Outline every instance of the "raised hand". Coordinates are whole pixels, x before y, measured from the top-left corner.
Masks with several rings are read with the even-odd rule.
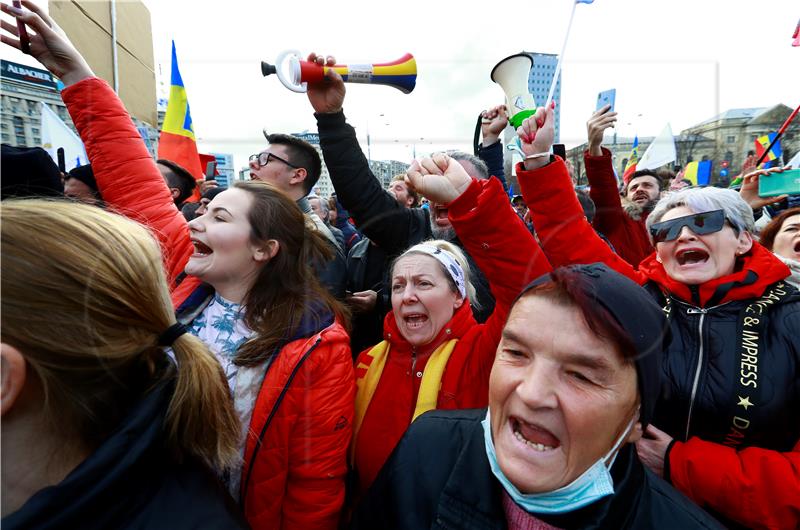
[[[783,195],[776,197],[759,197],[758,193],[759,181],[760,176],[783,172],[785,170],[790,168],[790,166],[758,170],[749,174],[743,178],[742,185],[739,192],[742,199],[744,199],[753,210],[778,202],[788,197],[788,195]]]
[[[472,180],[460,163],[443,153],[436,153],[430,158],[425,158],[419,161],[413,161],[407,172],[405,182],[420,194],[426,196],[430,201],[442,204],[448,204],[462,194],[469,186]]]
[[[517,131],[520,141],[521,148],[526,157],[524,164],[525,170],[532,170],[541,167],[549,163],[549,153],[555,137],[554,122],[554,113],[555,101],[548,109],[541,107],[537,108],[535,114],[525,119]],[[539,156],[533,158],[534,154]]]
[[[346,92],[344,83],[340,75],[332,69],[327,72],[324,82],[313,84],[309,84],[307,88],[307,96],[316,113],[336,113],[341,111]],[[309,62],[316,63],[321,66],[331,66],[336,64],[334,57],[330,56],[326,58],[315,53],[311,53],[306,60]]]
[[[482,112],[481,115],[481,131],[484,147],[494,144],[499,139],[499,135],[503,132],[508,125],[508,115],[506,105],[498,105]]]
[[[59,78],[67,86],[94,75],[88,64],[64,33],[46,13],[38,6],[29,0],[22,0],[22,5],[27,9],[19,9],[4,3],[0,4],[0,10],[25,23],[30,41],[30,55],[37,59],[45,68]],[[17,27],[2,19],[2,29],[17,38],[12,38],[5,34],[0,35],[0,40],[5,44],[22,51]]]
[[[588,149],[591,156],[601,156],[602,152],[601,148],[604,131],[609,127],[613,127],[617,118],[617,112],[609,112],[611,105],[608,104],[592,114],[587,123]]]

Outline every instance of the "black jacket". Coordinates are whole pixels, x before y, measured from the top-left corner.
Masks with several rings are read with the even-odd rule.
[[[368,162],[360,148],[353,128],[346,123],[344,114],[340,112],[332,114],[316,114],[323,156],[339,201],[349,212],[359,230],[383,250],[391,259],[413,245],[432,238],[429,210],[421,208],[404,208],[384,189],[371,171]],[[470,266],[475,273],[473,284],[476,289],[477,302],[482,306],[479,311],[473,310],[477,322],[484,322],[493,311],[494,301],[485,278],[469,256]],[[497,143],[482,150],[480,154],[493,172],[502,171],[502,146]],[[464,249],[458,239],[451,242]]]
[[[505,529],[507,525],[502,503],[502,487],[492,474],[485,451],[483,430],[480,423],[486,415],[485,409],[453,411],[432,411],[425,414],[412,424],[355,513],[351,528],[356,529]],[[650,529],[654,528],[677,529],[720,528],[717,522],[666,483],[654,475],[641,464],[632,445],[626,445],[619,453],[612,469],[615,494],[571,513],[552,515],[535,515],[542,521],[563,529]]]
[[[135,405],[123,423],[109,438],[57,485],[40,490],[19,509],[1,520],[3,530],[20,529],[189,529],[248,528],[233,501],[210,470],[194,459],[178,463],[166,449],[163,423],[174,385],[170,382],[155,387]]]
[[[706,308],[699,308],[671,296],[670,321],[672,340],[664,358],[664,374],[661,397],[656,409],[653,424],[682,442],[695,435],[704,440],[744,449],[751,446],[783,452],[791,451],[800,438],[800,423],[796,419],[800,404],[800,341],[797,334],[800,329],[800,295],[795,292],[765,311],[759,316],[767,322],[760,342],[756,373],[763,397],[752,400],[754,407],[742,407],[740,416],[750,423],[733,445],[728,437],[731,432],[730,411],[736,411],[739,396],[745,393],[739,389],[743,374],[751,376],[751,369],[741,367],[736,354],[742,339],[740,325],[741,313],[753,300],[737,300]],[[659,292],[655,296],[657,301],[666,302]]]

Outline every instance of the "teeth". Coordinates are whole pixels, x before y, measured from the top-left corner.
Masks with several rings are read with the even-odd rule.
[[[526,444],[530,447],[540,452],[542,452],[555,449],[553,447],[549,446],[539,443],[535,443],[528,440],[524,438],[522,434],[516,429],[514,432],[515,437],[520,441]]]

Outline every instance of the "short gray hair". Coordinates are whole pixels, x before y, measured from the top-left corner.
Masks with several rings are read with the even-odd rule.
[[[325,213],[326,217],[329,212],[329,207],[327,201],[322,199],[321,197],[317,195],[312,193],[307,196],[307,200],[315,199],[319,201],[321,210]]]
[[[476,170],[476,174],[470,174],[471,177],[487,180],[490,176],[488,167],[484,161],[478,157],[461,151],[451,150],[444,153],[459,162],[464,161],[471,163]]]
[[[653,224],[660,222],[667,211],[684,205],[694,213],[700,213],[717,210],[723,210],[726,218],[739,233],[746,231],[752,233],[754,229],[754,216],[751,208],[741,197],[738,192],[730,189],[724,189],[712,187],[705,187],[701,188],[687,188],[670,194],[659,201],[648,217],[646,223],[648,231]]]

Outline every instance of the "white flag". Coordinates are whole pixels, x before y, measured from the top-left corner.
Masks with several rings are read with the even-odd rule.
[[[59,148],[64,148],[65,168],[67,172],[77,166],[84,165],[89,163],[83,144],[80,139],[59,117],[48,105],[42,103],[41,122],[41,138],[42,146],[57,164],[58,158],[57,152]]]
[[[670,162],[674,162],[677,158],[674,140],[670,124],[667,124],[660,134],[654,139],[647,149],[637,165],[637,170],[650,169],[655,169],[664,165]]]
[[[787,163],[787,165],[793,168],[800,168],[800,152],[798,152],[798,153],[794,155],[792,159]]]

